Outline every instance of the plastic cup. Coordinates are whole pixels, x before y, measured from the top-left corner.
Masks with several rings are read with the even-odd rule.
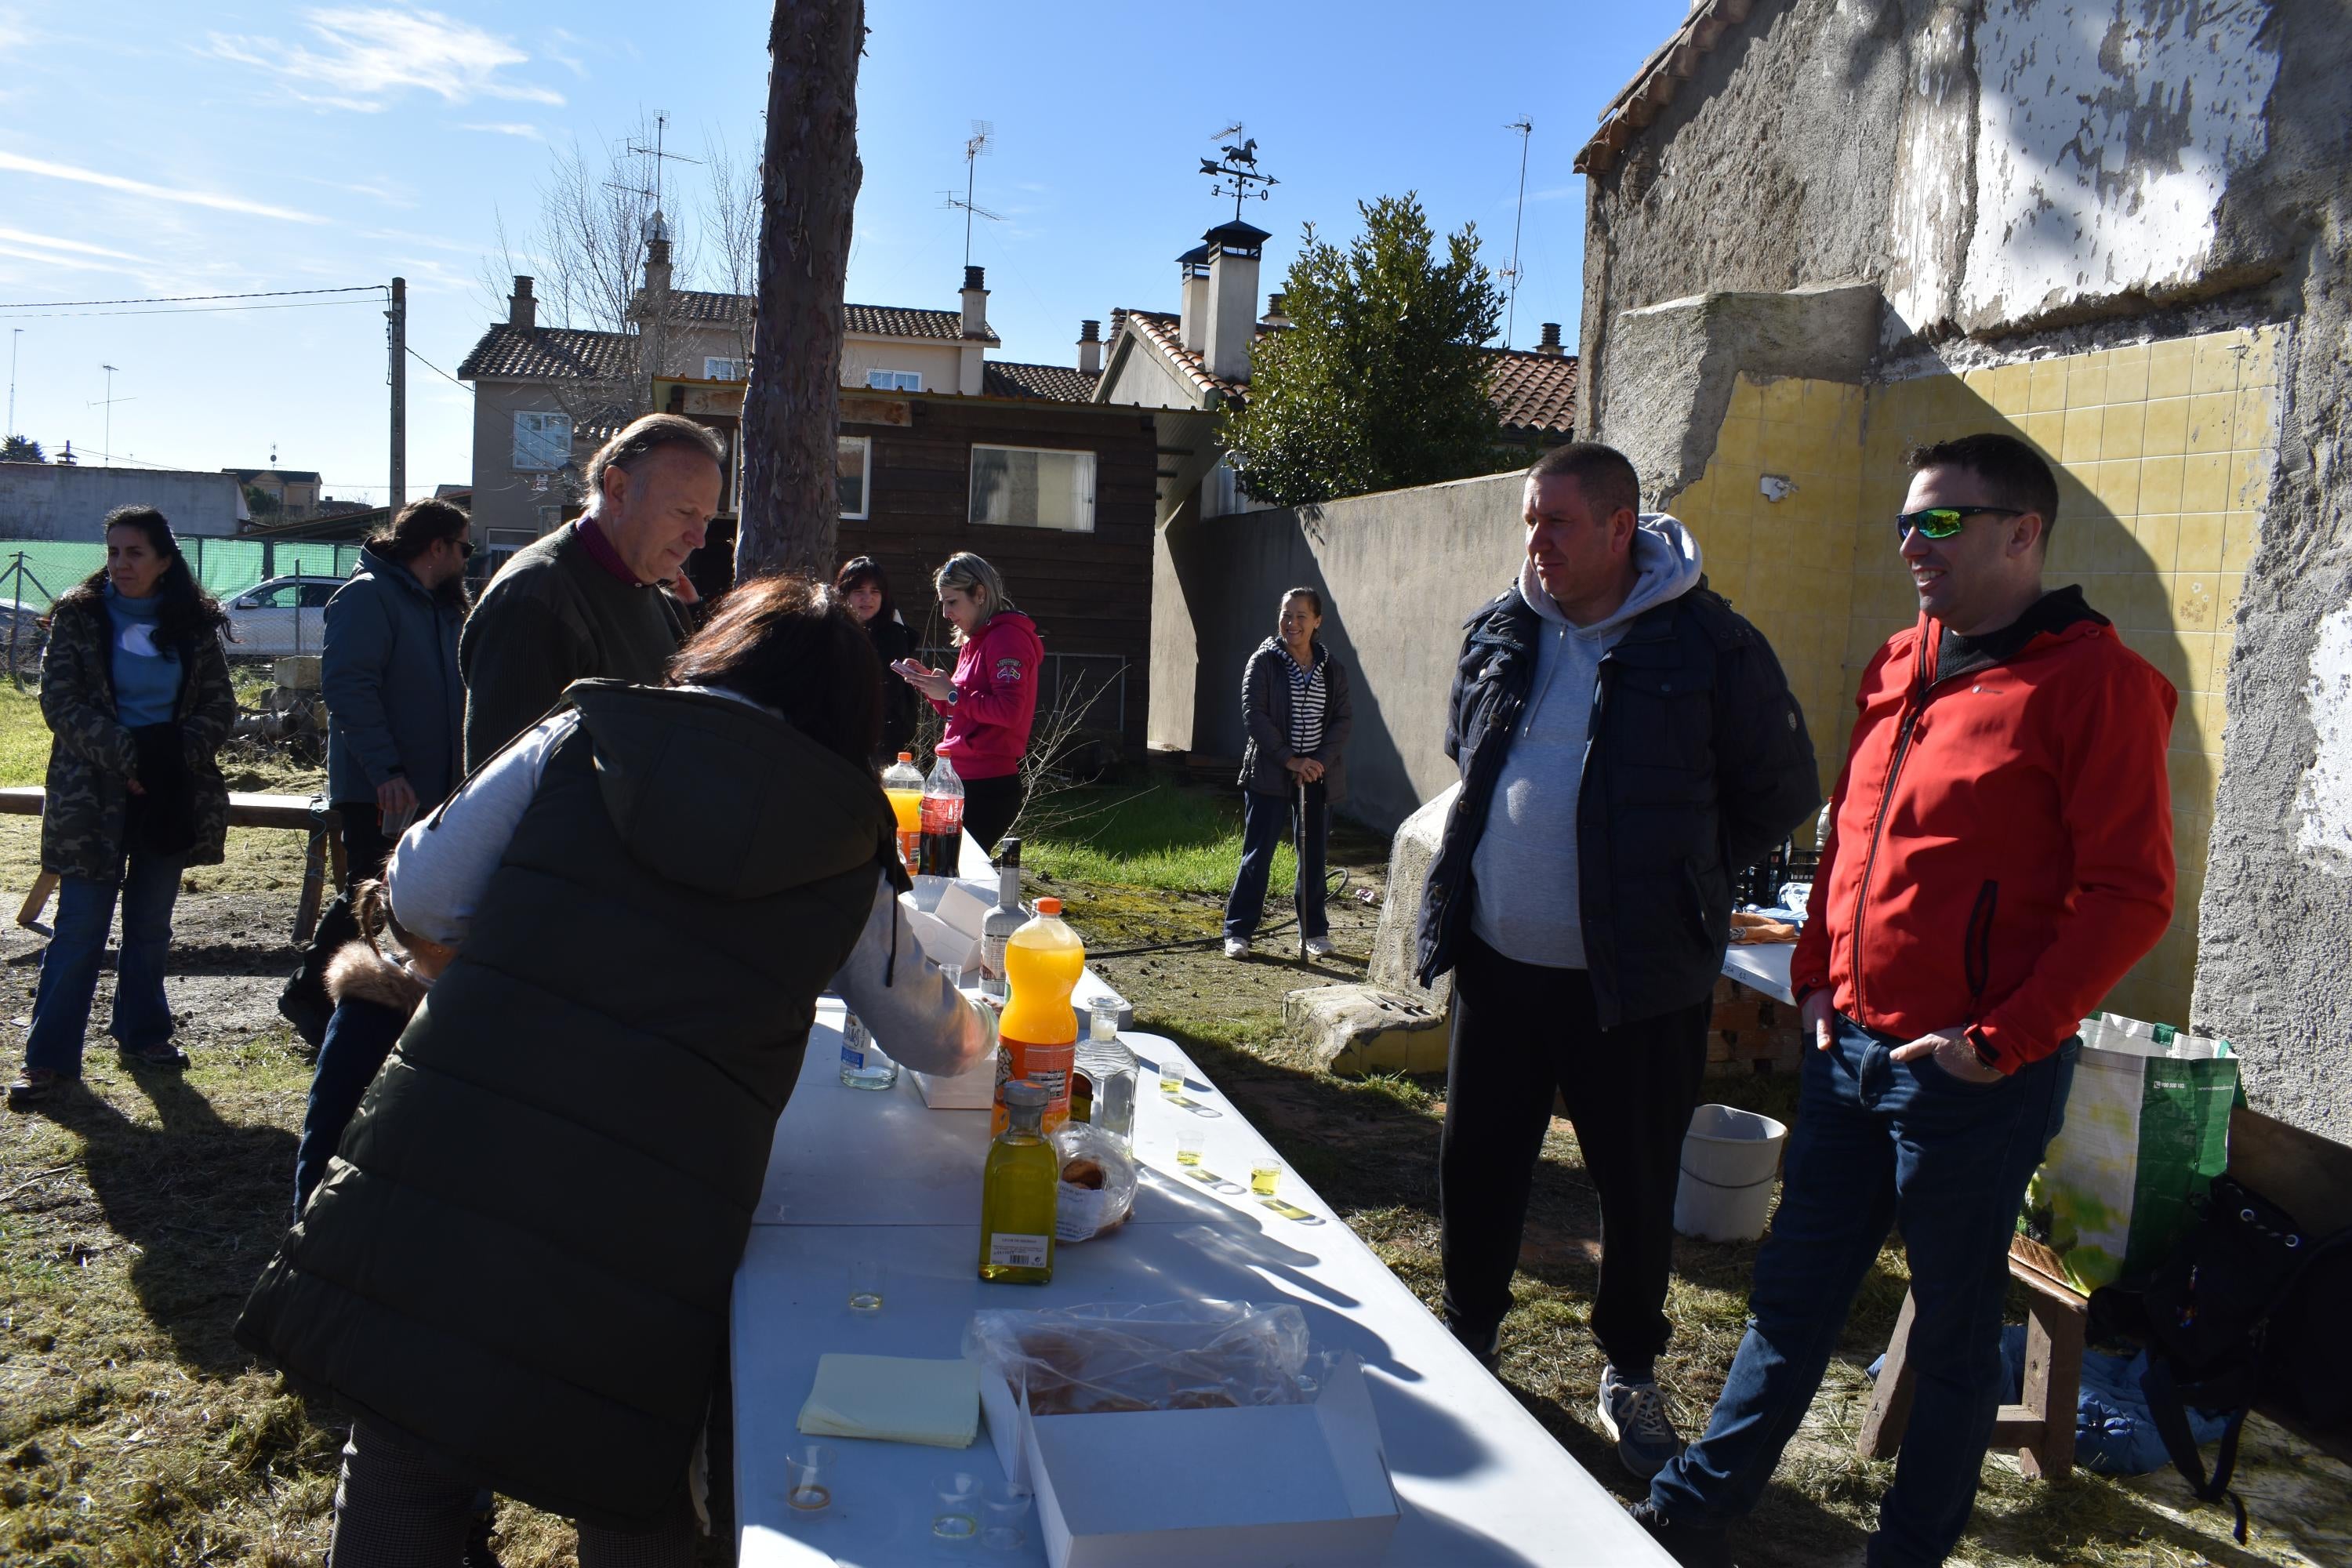
[[[1163,1094],[1172,1096],[1182,1094],[1185,1083],[1181,1064],[1170,1054],[1163,1053],[1160,1065],[1160,1086]]]
[[[1257,1160],[1252,1164],[1250,1174],[1250,1190],[1255,1195],[1261,1197],[1273,1197],[1278,1189],[1281,1170],[1280,1165],[1270,1158]]]
[[[886,1296],[887,1273],[885,1265],[877,1261],[860,1259],[850,1262],[847,1271],[847,1304],[854,1313],[867,1315],[877,1313],[883,1309]]]
[[[1179,1132],[1177,1142],[1177,1156],[1180,1165],[1197,1168],[1202,1163],[1204,1155],[1206,1140],[1204,1132],[1195,1128],[1188,1128]]]
[[[807,1443],[792,1446],[786,1452],[786,1500],[795,1514],[809,1514],[823,1511],[829,1506],[833,1495],[835,1450],[827,1444]]]
[[[931,1524],[932,1534],[943,1540],[964,1541],[971,1539],[979,1533],[985,1483],[975,1473],[951,1470],[936,1477],[933,1487],[936,1507]]]
[[[1028,1540],[1022,1528],[1033,1501],[1031,1490],[1008,1480],[988,1484],[982,1496],[983,1525],[980,1539],[983,1547],[999,1551],[1018,1551]]]
[[[940,973],[951,988],[960,991],[962,969],[960,964],[942,964],[938,966]]]

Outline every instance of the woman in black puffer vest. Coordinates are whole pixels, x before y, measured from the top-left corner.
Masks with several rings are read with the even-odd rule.
[[[677,658],[667,689],[575,683],[566,710],[524,734],[403,842],[389,870],[394,910],[410,930],[459,950],[371,1087],[319,1186],[247,1305],[238,1338],[353,1414],[332,1553],[337,1568],[457,1562],[477,1486],[581,1520],[581,1563],[691,1562],[693,1538],[685,1482],[726,1344],[730,1287],[765,1174],[775,1122],[796,1082],[818,994],[835,983],[862,1017],[899,1010],[886,1043],[895,1057],[928,1070],[958,1070],[986,1049],[986,1028],[926,963],[898,921],[893,817],[866,761],[878,733],[879,681],[869,640],[827,591],[801,579],[761,579],[737,588]]]

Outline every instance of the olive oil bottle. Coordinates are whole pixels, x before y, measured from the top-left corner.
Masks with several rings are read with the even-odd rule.
[[[1023,1079],[1006,1083],[1000,1091],[1008,1120],[1006,1127],[992,1142],[984,1166],[982,1236],[978,1263],[980,1277],[987,1281],[1042,1285],[1051,1280],[1059,1174],[1059,1155],[1042,1131],[1042,1121],[1049,1098],[1048,1089]]]

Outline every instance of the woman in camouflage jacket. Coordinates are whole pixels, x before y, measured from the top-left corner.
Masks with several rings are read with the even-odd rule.
[[[37,1100],[79,1076],[84,1033],[118,895],[124,918],[110,1031],[130,1066],[184,1067],[186,1058],[171,1042],[172,1018],[163,985],[172,913],[184,868],[224,859],[228,794],[214,756],[234,724],[236,709],[219,635],[226,620],[216,601],[197,584],[162,514],[150,507],[120,508],[107,519],[108,567],[61,596],[54,606],[39,702],[53,733],[42,820],[41,865],[60,877],[55,933],[43,959],[23,1074],[8,1089],[12,1106]]]

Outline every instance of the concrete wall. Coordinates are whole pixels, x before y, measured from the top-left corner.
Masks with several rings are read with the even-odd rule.
[[[1244,742],[1240,705],[1243,671],[1249,654],[1274,631],[1280,595],[1291,586],[1314,586],[1325,596],[1323,639],[1351,677],[1353,731],[1348,755],[1349,798],[1342,813],[1386,832],[1457,777],[1443,749],[1448,692],[1466,616],[1512,581],[1523,552],[1522,479],[1513,473],[1343,500],[1317,508],[1278,509],[1200,521],[1181,512],[1160,531],[1154,566],[1151,743],[1238,758]]]
[[[1878,528],[1899,495],[1899,446],[1913,437],[2003,427],[2036,442],[2063,471],[2052,579],[2076,580],[2183,694],[2170,749],[2182,901],[2172,931],[2111,1000],[2121,1008],[2225,1035],[2240,1047],[2256,1106],[2322,1132],[2352,1137],[2352,623],[2347,428],[2352,141],[2341,88],[2352,69],[2352,12],[2332,0],[2143,7],[2080,0],[1789,0],[1728,30],[1667,107],[1590,184],[1581,427],[1635,454],[1650,497],[1685,513],[1706,545],[1710,575],[1763,626],[1790,662],[1826,754],[1835,755],[1848,721],[1817,710],[1827,690],[1843,702],[1872,646],[1910,612]],[[1781,317],[1857,284],[1883,297],[1871,351],[1791,363]],[[1796,495],[1775,506],[1755,493],[1767,472],[1795,479]]]
[[[0,463],[0,539],[92,542],[103,539],[102,518],[119,505],[147,505],[162,510],[177,533],[192,536],[235,535],[245,514],[241,490],[233,474],[100,468],[69,465]]]

